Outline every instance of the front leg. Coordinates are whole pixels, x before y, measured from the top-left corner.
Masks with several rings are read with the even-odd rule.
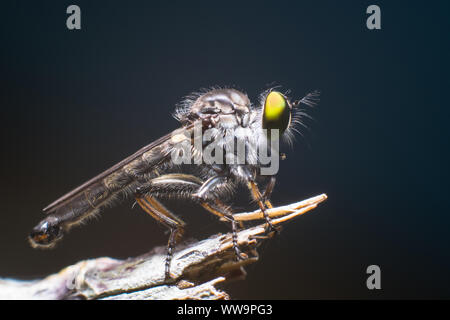
[[[275,176],[272,176],[265,190],[264,194],[261,194],[257,184],[254,179],[250,175],[247,182],[247,186],[253,199],[257,202],[263,214],[267,224],[266,228],[266,232],[271,236],[275,234],[279,233],[280,229],[279,227],[275,227],[272,223],[271,219],[267,213],[267,209],[273,207],[269,199],[274,187],[276,179]]]
[[[269,209],[273,207],[270,201],[270,198],[276,182],[276,178],[275,176],[271,176],[269,183],[268,183],[264,192],[262,196],[263,200],[265,204]]]

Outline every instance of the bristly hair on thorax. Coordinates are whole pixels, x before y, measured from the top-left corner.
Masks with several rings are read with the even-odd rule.
[[[175,109],[172,115],[177,121],[181,121],[187,113],[189,113],[191,107],[197,99],[211,91],[216,90],[233,89],[238,90],[245,94],[247,93],[235,86],[210,86],[208,87],[204,87],[185,96],[183,98],[180,102],[176,104]]]

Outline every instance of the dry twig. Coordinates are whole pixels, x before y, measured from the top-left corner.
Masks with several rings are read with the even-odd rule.
[[[118,260],[104,257],[79,262],[41,280],[27,281],[8,279],[0,279],[0,299],[118,299],[122,300],[135,299],[229,299],[228,294],[216,288],[215,284],[235,278],[245,278],[244,266],[257,261],[258,257],[256,247],[265,231],[265,225],[261,224],[238,232],[238,243],[241,251],[249,257],[245,260],[236,261],[234,252],[232,248],[232,239],[231,234],[217,234],[205,240],[179,246],[173,257],[171,269],[174,278],[170,280],[164,280],[164,267],[166,252],[166,247],[157,247],[150,252],[141,256],[124,260]],[[312,209],[328,197],[324,194],[306,200],[288,205],[269,209],[268,213],[274,225],[287,221]],[[258,210],[253,212],[236,214],[235,219],[241,221],[263,219],[263,214]]]

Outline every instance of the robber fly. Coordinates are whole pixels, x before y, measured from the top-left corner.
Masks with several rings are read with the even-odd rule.
[[[307,115],[299,108],[299,104],[314,105],[318,96],[317,92],[311,93],[302,99],[293,102],[283,93],[270,89],[263,92],[257,105],[252,105],[246,94],[235,89],[227,88],[213,88],[187,97],[176,109],[174,116],[181,123],[181,127],[142,148],[132,155],[48,205],[43,211],[47,216],[32,231],[29,237],[32,247],[52,248],[70,228],[97,214],[103,209],[125,196],[132,195],[142,209],[170,230],[165,267],[165,276],[170,278],[170,265],[175,244],[180,239],[186,223],[166,208],[159,200],[166,198],[176,198],[193,200],[215,215],[231,223],[233,246],[237,259],[245,258],[237,246],[237,235],[238,223],[234,220],[232,211],[224,196],[240,185],[245,185],[248,189],[251,197],[258,205],[266,220],[267,230],[275,230],[266,211],[271,205],[270,196],[275,184],[275,174],[263,177],[261,173],[262,166],[258,155],[255,150],[261,143],[271,139],[266,129],[278,130],[281,136],[289,137],[302,116]],[[198,161],[198,155],[214,142],[217,153],[222,150],[224,162],[202,163]],[[175,165],[173,154],[179,144],[188,145],[189,157],[196,161],[191,165]],[[247,148],[244,153],[244,161],[240,163],[230,163],[227,159],[237,151],[226,148],[226,141],[236,141]],[[210,132],[210,139],[201,139],[197,145],[192,137],[196,129],[203,133]],[[262,193],[257,182],[261,177],[267,179],[265,189]]]

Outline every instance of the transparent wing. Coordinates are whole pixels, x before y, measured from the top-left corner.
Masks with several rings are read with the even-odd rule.
[[[121,193],[125,193],[154,170],[157,170],[160,165],[166,162],[170,161],[170,155],[175,143],[179,143],[183,139],[188,139],[193,126],[192,125],[175,130],[171,133],[164,136],[144,147],[112,167],[76,188],[55,201],[43,209],[44,213],[49,214],[53,214],[65,221],[78,220],[107,204]]]

